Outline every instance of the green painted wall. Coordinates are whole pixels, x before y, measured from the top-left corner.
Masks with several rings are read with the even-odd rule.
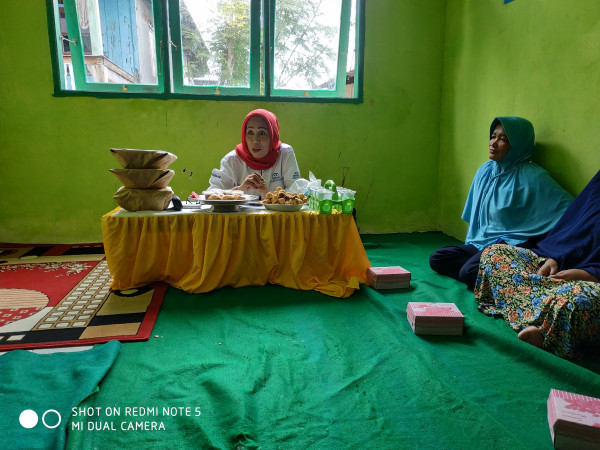
[[[445,0],[412,1],[367,0],[367,16],[364,103],[359,105],[176,100],[69,98],[54,97],[46,18],[45,2],[37,0],[24,2],[3,2],[0,22],[0,146],[2,153],[0,211],[0,242],[92,242],[101,240],[100,217],[115,207],[112,196],[121,184],[108,170],[119,166],[109,152],[110,147],[162,149],[175,153],[180,158],[170,166],[177,172],[171,184],[177,194],[185,198],[192,190],[200,191],[207,187],[210,171],[219,164],[220,158],[239,142],[241,121],[249,110],[265,106],[279,116],[282,140],[295,148],[303,176],[308,177],[308,169],[324,180],[331,178],[340,183],[345,167],[349,167],[345,185],[357,190],[358,219],[361,232],[374,233],[436,229],[438,205],[436,190],[439,131]]]
[[[552,172],[556,179],[575,195],[600,167],[594,140],[600,116],[595,100],[600,97],[600,2],[588,0],[515,0],[505,6],[501,0],[367,0],[367,16],[364,103],[359,105],[175,100],[70,98],[54,97],[44,1],[3,2],[0,24],[0,145],[2,160],[0,171],[0,242],[89,242],[101,240],[100,217],[115,207],[112,197],[120,182],[107,170],[118,165],[107,150],[111,147],[167,149],[180,157],[171,167],[177,172],[170,186],[181,196],[205,188],[210,171],[239,140],[241,120],[249,110],[262,106],[274,111],[280,119],[282,140],[294,146],[304,177],[310,170],[323,179],[332,178],[339,183],[347,166],[346,186],[357,190],[358,220],[361,232],[374,233],[441,230],[462,239],[467,228],[459,217],[475,170],[487,160],[488,126],[495,115],[520,115],[533,121],[537,136],[536,161]]]
[[[597,139],[600,110],[597,103],[600,96],[600,2],[593,0],[516,0],[505,5],[502,0],[448,0],[445,37],[439,167],[440,171],[439,195],[440,199],[439,228],[450,234],[464,239],[466,225],[460,218],[471,181],[478,167],[488,159],[489,125],[495,116],[515,115],[527,118],[534,124],[537,140],[534,160],[552,173],[555,179],[573,194],[577,194],[600,168]]]

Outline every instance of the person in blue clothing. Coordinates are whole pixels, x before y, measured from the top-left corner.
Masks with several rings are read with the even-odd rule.
[[[490,126],[489,161],[483,164],[477,171],[468,194],[462,217],[469,224],[464,245],[446,246],[432,253],[429,262],[432,269],[437,272],[463,282],[470,289],[474,288],[482,250],[493,244],[503,244],[531,248],[550,231],[573,200],[573,196],[563,189],[547,171],[531,161],[534,149],[535,135],[532,123],[520,116],[495,117]]]

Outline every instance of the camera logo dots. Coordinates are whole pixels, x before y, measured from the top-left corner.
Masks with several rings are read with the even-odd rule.
[[[39,420],[38,415],[34,410],[26,409],[21,413],[19,417],[19,421],[22,427],[27,429],[31,429],[37,425]],[[58,411],[52,409],[48,409],[42,416],[42,422],[45,427],[51,429],[58,427],[60,425],[62,417]]]
[[[22,412],[19,417],[19,421],[22,426],[23,427],[28,429],[32,428],[36,426],[38,422],[38,416],[36,412],[32,410],[28,409]]]

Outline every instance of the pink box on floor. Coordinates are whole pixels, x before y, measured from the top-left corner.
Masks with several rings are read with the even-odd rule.
[[[454,303],[414,302],[409,302],[407,306],[407,318],[415,334],[420,335],[462,335],[464,326],[464,317],[458,308]]]
[[[552,441],[555,448],[560,449],[600,449],[600,399],[553,389],[551,389],[547,403],[548,411],[548,419]]]
[[[375,289],[389,289],[406,288],[410,287],[411,273],[405,269],[399,266],[391,266],[387,267],[370,267],[367,271],[367,280],[369,285]]]

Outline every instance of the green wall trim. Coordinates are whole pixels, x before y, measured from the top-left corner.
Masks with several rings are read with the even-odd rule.
[[[46,0],[46,8],[48,28],[48,35],[50,46],[50,51],[54,89],[54,93],[61,91],[61,87],[64,83],[64,73],[61,62],[59,60],[59,45],[61,45],[62,41],[60,37],[58,11],[55,9],[53,0]]]
[[[312,103],[329,103],[352,104],[359,104],[363,102],[363,98],[308,97],[302,96],[284,96],[286,95],[268,97],[245,95],[217,95],[213,94],[209,95],[175,93],[161,94],[130,92],[96,92],[74,91],[61,91],[51,94],[55,97],[88,97],[102,99],[130,99],[135,98],[139,99],[172,100],[232,101],[259,102],[289,102]]]

